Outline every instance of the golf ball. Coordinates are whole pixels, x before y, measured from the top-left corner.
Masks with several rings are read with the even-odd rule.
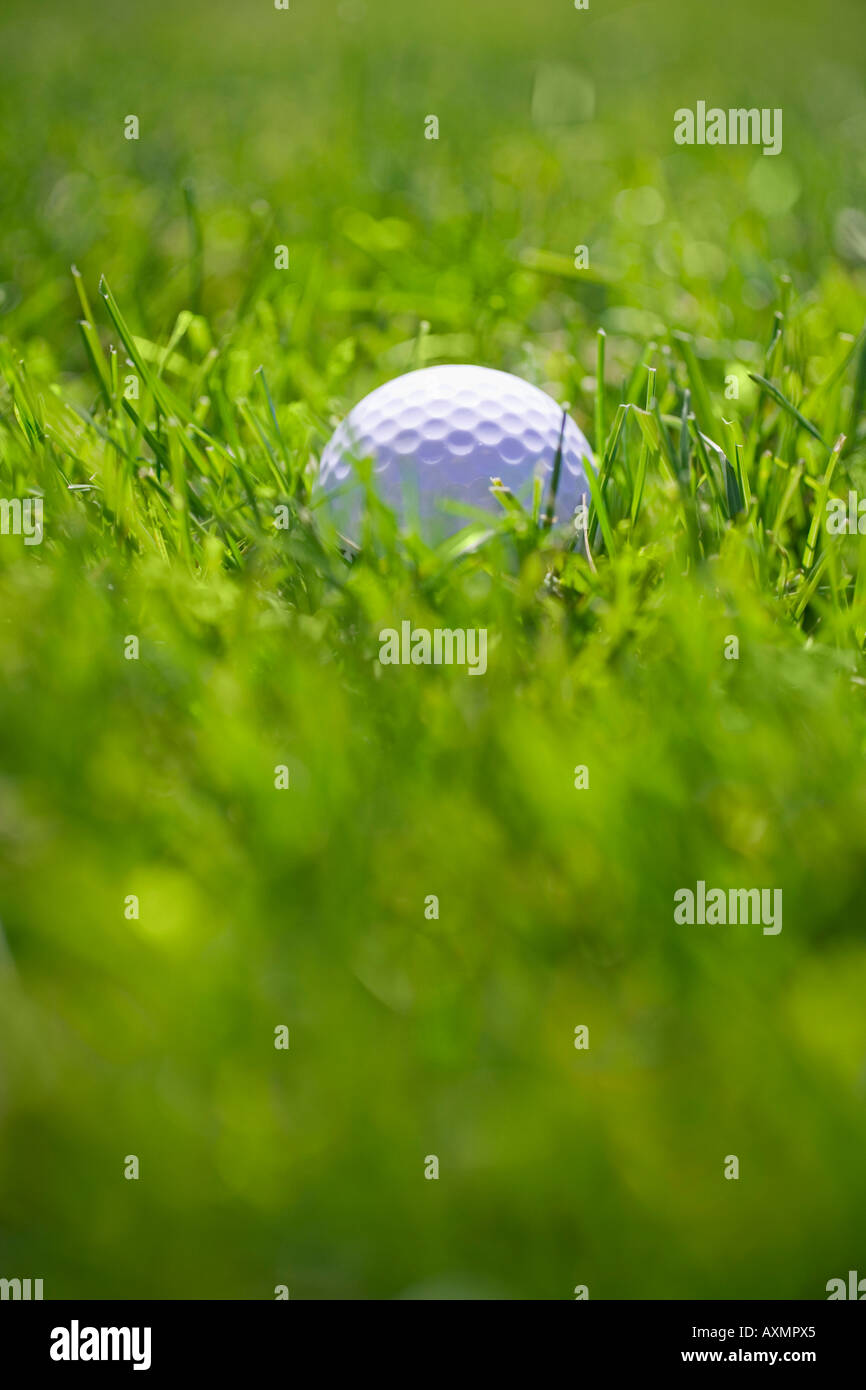
[[[442,502],[460,502],[501,515],[501,503],[490,490],[492,478],[499,478],[527,508],[531,507],[534,476],[543,478],[542,508],[547,507],[554,464],[561,441],[562,455],[555,511],[558,526],[572,526],[575,510],[589,497],[583,461],[591,458],[590,447],[578,427],[546,392],[511,374],[475,365],[436,365],[407,373],[375,389],[355,406],[334,433],[321,458],[317,489],[329,493],[357,478],[353,464],[371,458],[378,495],[402,518],[416,515],[423,533],[433,540],[454,533],[471,519],[442,510]],[[334,522],[351,539],[357,538],[361,508],[361,485],[333,499]]]

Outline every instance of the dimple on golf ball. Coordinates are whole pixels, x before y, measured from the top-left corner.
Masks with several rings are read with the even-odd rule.
[[[449,536],[466,524],[469,518],[442,510],[442,502],[462,502],[489,512],[501,512],[501,504],[491,492],[491,479],[499,478],[527,509],[531,507],[534,476],[542,477],[542,508],[547,507],[554,464],[561,443],[561,463],[555,510],[558,525],[570,526],[577,508],[589,497],[583,460],[592,459],[589,445],[577,426],[545,391],[511,374],[475,365],[437,365],[409,372],[377,388],[356,405],[334,433],[321,458],[317,489],[329,492],[358,478],[353,465],[363,459],[373,459],[374,482],[379,496],[403,519],[414,514],[429,537]],[[359,486],[334,499],[334,518],[343,533],[356,540],[361,506]]]

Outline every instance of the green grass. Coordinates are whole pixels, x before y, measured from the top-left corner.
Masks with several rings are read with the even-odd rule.
[[[33,13],[15,0],[0,23],[6,219],[0,226],[0,497],[44,497],[43,544],[0,536],[0,1276],[44,1277],[46,1297],[268,1298],[284,1283],[294,1298],[442,1297],[568,1298],[584,1282],[593,1298],[823,1297],[827,1280],[863,1264],[866,1213],[859,1159],[866,1138],[864,669],[866,540],[826,532],[826,499],[866,490],[866,262],[857,214],[866,164],[863,7],[832,0],[807,24],[777,4],[732,6],[723,29],[672,0],[639,24],[629,6],[372,6],[162,6],[145,22],[97,2]],[[586,553],[507,505],[457,543],[430,547],[371,498],[362,553],[348,564],[310,487],[333,423],[369,388],[420,363],[457,359],[514,370],[565,400],[596,449]],[[785,108],[785,153],[675,148],[672,111],[699,99]],[[418,625],[488,629],[488,673],[378,665],[378,632],[408,618]],[[696,883],[784,890],[784,930],[676,926],[672,895]],[[140,142],[122,140],[128,112],[142,118]],[[723,1180],[725,1155],[740,1156],[740,1181]],[[590,269],[574,270],[574,244],[590,245]],[[140,1181],[123,1180],[125,1155],[139,1155]],[[429,112],[440,115],[440,141],[422,138]],[[440,1181],[424,1181],[427,1154],[439,1155]],[[290,1051],[273,1048],[277,1025],[290,1027]],[[572,1046],[577,1025],[590,1027],[589,1051]]]

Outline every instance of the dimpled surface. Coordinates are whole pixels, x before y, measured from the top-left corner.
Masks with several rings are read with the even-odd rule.
[[[562,430],[563,411],[544,391],[513,375],[474,365],[442,365],[415,370],[379,387],[355,406],[333,435],[322,456],[317,487],[328,491],[352,479],[356,460],[373,459],[377,493],[403,517],[407,501],[427,528],[445,536],[467,524],[468,518],[440,512],[438,504],[446,499],[501,513],[501,505],[490,491],[490,479],[497,476],[529,507],[536,471],[545,479],[544,504]],[[575,509],[588,492],[582,460],[592,457],[586,440],[572,420],[566,416],[556,514],[559,523],[569,524]],[[361,508],[357,488],[340,500],[338,521],[350,536],[356,531]]]

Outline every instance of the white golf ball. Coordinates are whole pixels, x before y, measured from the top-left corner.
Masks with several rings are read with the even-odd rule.
[[[423,532],[432,540],[456,532],[471,519],[441,510],[443,501],[461,502],[501,515],[501,504],[490,490],[492,478],[499,478],[527,508],[531,507],[534,476],[543,478],[542,509],[546,510],[555,460],[561,444],[561,463],[555,510],[558,526],[572,527],[575,511],[589,496],[583,461],[591,458],[590,446],[576,425],[547,393],[511,374],[475,365],[439,365],[412,371],[377,388],[356,405],[334,433],[321,458],[317,489],[328,493],[357,479],[354,464],[365,459],[373,460],[375,485],[379,496],[403,518],[417,516]],[[357,540],[362,494],[360,483],[332,501],[334,521],[348,538]]]

